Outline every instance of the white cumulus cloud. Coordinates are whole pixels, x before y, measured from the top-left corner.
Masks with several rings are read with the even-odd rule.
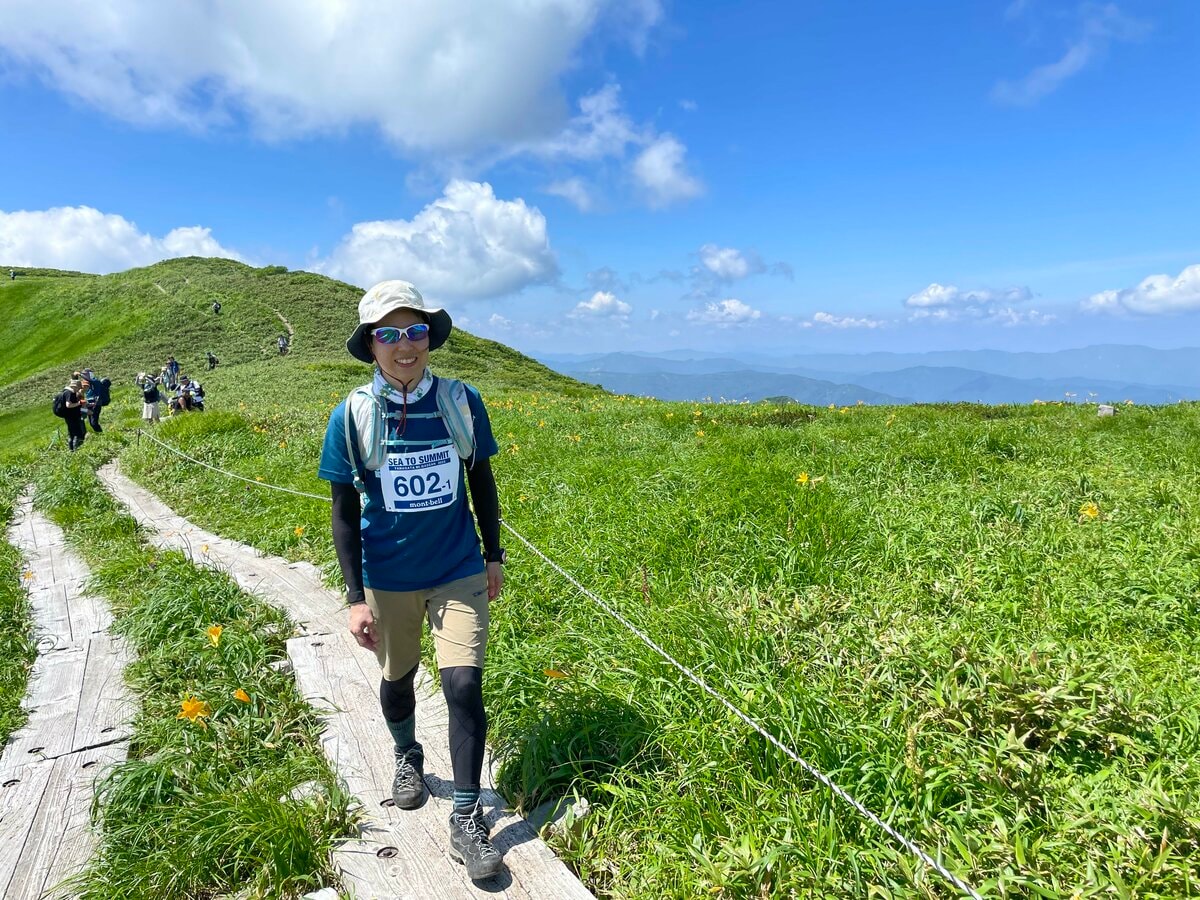
[[[744,278],[753,273],[765,271],[765,266],[755,254],[746,254],[734,248],[723,248],[713,244],[705,244],[700,248],[699,255],[702,267],[715,278],[725,281],[731,281]]]
[[[238,253],[223,246],[212,237],[210,228],[197,226],[175,228],[162,237],[155,237],[141,231],[136,224],[117,214],[105,213],[87,206],[59,207],[38,211],[0,212],[0,259],[7,265],[57,268],[99,273],[118,271],[181,256],[221,257],[242,260]]]
[[[579,302],[569,315],[573,318],[605,318],[626,321],[632,310],[632,306],[616,297],[614,293],[603,291],[597,291],[588,300]]]
[[[374,124],[397,145],[414,150],[467,151],[550,135],[560,128],[567,107],[559,83],[577,61],[580,45],[595,32],[622,37],[639,46],[662,14],[659,0],[494,0],[483,9],[470,0],[410,0],[401,6],[384,3],[332,3],[327,0],[257,0],[253,2],[157,3],[140,0],[101,0],[83,5],[72,0],[8,0],[0,5],[0,52],[9,68],[31,72],[55,88],[119,118],[138,123],[202,128],[245,118],[259,132],[273,139]]]
[[[925,320],[937,322],[979,321],[1000,324],[1041,324],[1053,320],[1054,316],[1045,316],[1034,310],[1018,310],[1013,305],[1026,302],[1033,297],[1028,287],[1014,287],[1002,290],[979,289],[975,290],[962,290],[953,285],[942,285],[935,282],[920,292],[910,295],[903,303],[910,310],[909,319],[913,321]]]
[[[1135,287],[1121,290],[1109,290],[1094,294],[1081,303],[1083,310],[1091,312],[1132,312],[1147,315],[1155,315],[1200,310],[1200,264],[1185,267],[1175,279],[1166,274],[1153,275],[1146,278]]]
[[[411,281],[432,298],[465,300],[494,297],[518,291],[529,285],[553,281],[558,275],[557,261],[550,247],[545,218],[536,207],[528,207],[522,199],[500,200],[489,184],[454,179],[441,196],[410,219],[358,222],[327,259],[315,265],[316,270],[364,286],[395,277]]]
[[[739,299],[730,298],[719,301],[709,302],[698,308],[690,310],[686,317],[689,322],[722,326],[744,325],[762,317],[761,311],[753,308]]]
[[[822,311],[818,311],[812,316],[811,323],[840,329],[861,328],[873,329],[885,326],[887,321],[866,317],[838,316]],[[803,327],[809,327],[807,322]]]
[[[687,172],[685,164],[686,147],[671,134],[664,134],[654,139],[638,156],[633,163],[633,175],[643,192],[647,204],[653,208],[662,208],[700,195],[703,191],[703,183]]]

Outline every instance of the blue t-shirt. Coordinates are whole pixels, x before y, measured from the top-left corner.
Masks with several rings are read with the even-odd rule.
[[[391,591],[410,591],[432,587],[485,571],[478,537],[467,501],[465,460],[459,467],[459,482],[456,500],[447,506],[418,512],[389,512],[385,507],[380,472],[363,469],[358,459],[357,434],[352,420],[350,424],[355,460],[347,458],[345,400],[332,411],[327,428],[318,471],[319,477],[330,482],[353,483],[356,464],[367,488],[361,520],[364,586]],[[413,443],[407,450],[423,450],[449,439],[449,431],[440,417],[423,417],[437,412],[436,394],[441,380],[435,377],[433,386],[422,399],[410,405],[402,439]],[[488,459],[498,452],[486,409],[477,389],[467,385],[467,395],[474,422],[476,460]],[[387,418],[389,436],[395,437],[398,420]],[[388,400],[388,412],[400,412],[401,405]]]

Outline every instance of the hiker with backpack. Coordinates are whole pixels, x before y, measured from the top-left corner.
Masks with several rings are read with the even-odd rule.
[[[89,367],[83,371],[82,384],[85,395],[87,420],[95,433],[101,433],[100,416],[102,408],[110,403],[110,379],[99,379]]]
[[[55,396],[52,409],[54,414],[64,420],[68,433],[68,448],[73,452],[82,445],[86,437],[83,417],[86,402],[83,393],[82,381],[73,377],[59,394]]]
[[[219,315],[221,311],[222,305],[219,301],[214,301],[211,308],[214,315]]]
[[[453,807],[449,818],[450,856],[466,865],[470,879],[487,878],[501,870],[501,854],[492,846],[480,798],[480,780],[485,748],[486,722],[482,693],[482,674],[489,622],[489,604],[501,594],[505,553],[500,544],[499,501],[489,459],[498,452],[486,408],[476,388],[431,373],[428,354],[444,344],[453,327],[446,310],[428,305],[412,284],[395,280],[379,283],[366,292],[358,306],[359,324],[345,344],[352,357],[375,366],[373,377],[331,412],[317,474],[331,483],[333,541],[348,594],[350,631],[358,645],[374,652],[381,667],[380,701],[384,721],[394,741],[396,766],[392,786],[392,801],[401,809],[416,809],[425,798],[423,747],[415,738],[415,682],[424,620],[429,620],[449,716],[449,740],[454,782]],[[467,502],[468,485],[475,519]]]
[[[211,371],[216,368],[219,363],[219,359],[209,350],[206,354],[208,365],[208,370]]]
[[[156,379],[151,377],[145,372],[140,372],[135,379],[135,384],[142,390],[143,399],[142,420],[148,424],[160,422],[159,405],[161,401],[161,393]]]
[[[171,407],[174,412],[195,411],[204,411],[204,393],[203,386],[197,381],[193,381],[185,374],[180,376],[179,383],[175,396],[171,402]]]
[[[286,355],[288,351],[290,342],[287,333],[281,333],[277,339],[277,346],[280,355]]]

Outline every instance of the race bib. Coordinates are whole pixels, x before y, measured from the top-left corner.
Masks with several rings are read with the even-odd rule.
[[[388,453],[384,465],[378,470],[385,508],[389,512],[423,512],[451,505],[457,498],[459,482],[460,459],[452,444],[447,446],[406,453]]]

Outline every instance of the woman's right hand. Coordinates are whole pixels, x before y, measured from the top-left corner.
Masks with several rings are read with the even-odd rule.
[[[362,647],[374,651],[377,645],[379,638],[375,628],[375,619],[369,606],[365,603],[356,603],[349,606],[349,629],[356,642]]]

